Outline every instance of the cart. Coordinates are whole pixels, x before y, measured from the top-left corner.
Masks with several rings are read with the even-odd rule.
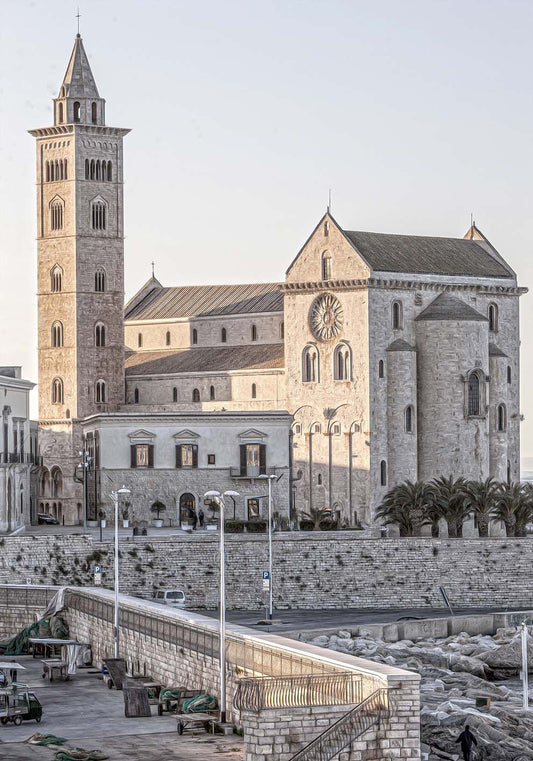
[[[49,681],[53,681],[54,675],[65,680],[65,681],[69,680],[68,667],[68,662],[57,659],[48,659],[40,661],[43,665],[42,678],[45,679],[48,675]]]
[[[15,682],[8,687],[0,689],[0,723],[5,725],[11,722],[18,726],[25,720],[35,720],[40,723],[42,715],[42,706],[34,693],[30,692],[27,685]]]
[[[207,733],[214,732],[214,726],[218,721],[218,711],[214,712],[203,712],[174,714],[177,721],[177,730],[180,735],[182,735],[187,726],[201,724]]]

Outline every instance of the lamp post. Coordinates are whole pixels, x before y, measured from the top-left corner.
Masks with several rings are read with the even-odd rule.
[[[208,499],[216,499],[220,505],[220,521],[219,554],[220,574],[219,633],[220,687],[220,721],[223,725],[226,721],[226,693],[225,638],[225,556],[224,533],[224,519],[225,511],[224,496],[236,497],[240,494],[235,491],[229,490],[222,493],[218,491],[208,491],[203,496]]]
[[[118,525],[119,509],[118,511],[120,497],[130,494],[130,490],[123,485],[121,488],[110,493],[114,503],[115,530],[114,535],[114,576],[115,598],[114,623],[114,658],[118,658],[119,654],[119,540]]]
[[[83,516],[83,527],[86,528],[87,518],[87,472],[92,463],[94,458],[92,457],[87,449],[79,450],[79,457],[82,459],[77,469],[82,469],[83,497],[83,504],[82,508]]]
[[[272,538],[272,481],[278,478],[274,475],[261,474],[258,479],[268,479],[268,543],[269,565],[269,604],[267,620],[272,621],[273,609],[273,584],[272,571],[273,567]]]

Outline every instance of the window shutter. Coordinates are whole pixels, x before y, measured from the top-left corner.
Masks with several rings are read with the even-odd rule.
[[[136,465],[136,445],[131,445],[130,448],[130,467],[135,469]]]
[[[197,468],[198,466],[198,446],[193,444],[192,449],[192,467]]]
[[[176,461],[176,468],[180,468],[182,467],[181,446],[182,445],[176,445],[175,449]]]
[[[240,475],[245,477],[247,468],[246,463],[246,445],[241,443],[240,448]]]
[[[261,443],[259,447],[260,463],[260,474],[266,474],[266,445],[262,444]]]
[[[153,468],[154,466],[154,445],[149,445],[148,448],[148,467]]]

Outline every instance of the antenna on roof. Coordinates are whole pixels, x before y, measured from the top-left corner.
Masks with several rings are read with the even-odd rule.
[[[151,262],[152,272],[152,278],[156,277],[155,276],[155,262],[153,261]]]
[[[328,190],[328,198],[327,213],[331,213],[332,197],[332,192],[330,187]]]

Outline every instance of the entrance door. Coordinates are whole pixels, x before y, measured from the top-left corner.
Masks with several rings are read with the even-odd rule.
[[[196,501],[194,495],[190,493],[185,493],[181,495],[179,504],[180,510],[180,524],[183,522],[191,522],[196,511]]]

